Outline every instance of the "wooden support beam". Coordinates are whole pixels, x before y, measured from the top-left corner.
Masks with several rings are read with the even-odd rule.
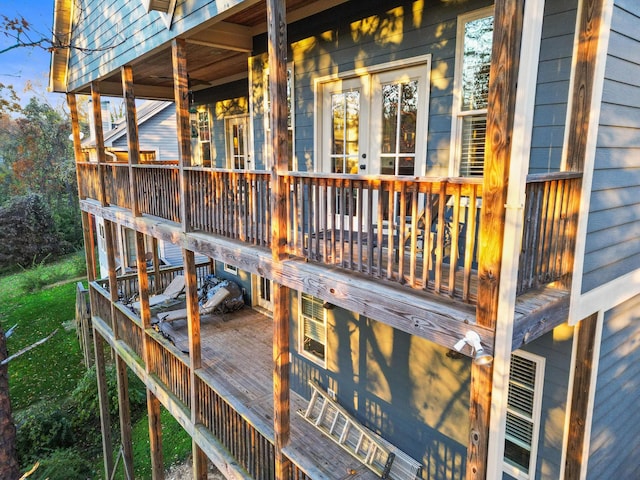
[[[126,108],[127,135],[128,155],[128,162],[130,186],[131,206],[131,211],[134,216],[139,216],[140,212],[138,203],[137,184],[133,165],[138,165],[140,161],[139,141],[137,115],[136,109],[132,67],[128,65],[121,67],[122,87]]]
[[[591,105],[595,78],[596,60],[600,39],[604,0],[582,0],[576,34],[578,38],[577,57],[570,102],[571,108],[567,127],[568,137],[565,171],[583,172],[586,154],[589,126],[591,115]]]
[[[272,282],[273,314],[273,354],[274,364],[273,381],[274,403],[274,438],[276,461],[276,480],[283,480],[288,478],[290,463],[282,453],[282,449],[288,445],[290,438],[290,350],[289,345],[290,325],[290,314],[289,309],[290,301],[290,289],[276,282]]]
[[[89,282],[94,281],[97,277],[97,270],[95,254],[95,247],[96,249],[93,222],[93,216],[84,211],[83,210],[82,215],[83,238],[84,242],[85,259],[87,267],[87,277]]]
[[[155,288],[154,293],[157,294],[161,293],[164,290],[160,282],[160,274],[159,276],[160,268],[160,259],[158,251],[158,239],[154,237],[152,239],[153,270],[156,280],[154,284]]]
[[[95,145],[97,154],[99,183],[99,200],[102,206],[107,206],[108,204],[106,194],[105,169],[104,166],[106,159],[104,141],[104,136],[102,120],[102,114],[100,90],[100,86],[99,82],[92,82],[91,86],[92,108],[92,112],[94,124],[94,131]]]
[[[189,112],[189,92],[187,62],[186,45],[184,39],[174,39],[172,42],[172,57],[174,92],[174,100],[176,108],[177,133],[179,149],[180,191],[180,215],[183,232],[190,232],[190,227],[189,212],[187,204],[189,189],[189,184],[186,172],[183,167],[191,165],[191,132]]]
[[[72,133],[74,152],[74,159],[76,163],[80,162],[84,160],[83,152],[82,152],[79,121],[76,98],[75,94],[69,93],[67,95],[67,103],[69,107],[72,127]],[[76,169],[76,176],[79,195],[82,190],[81,187],[81,180],[78,169]]]
[[[476,311],[476,321],[481,326],[495,330],[499,300],[500,271],[502,263],[505,219],[515,107],[525,0],[496,0],[494,12],[494,26],[490,74],[483,185],[483,203],[479,238],[478,299]],[[487,474],[487,459],[489,438],[493,366],[471,365],[470,431],[467,458],[466,479],[471,480],[485,479]]]
[[[203,450],[200,448],[195,439],[192,439],[192,447],[193,469],[193,473],[192,478],[195,480],[208,480],[208,458]]]
[[[285,0],[267,0],[268,41],[269,81],[268,85],[271,104],[270,115],[270,121],[271,127],[269,140],[272,154],[272,177],[271,182],[272,218],[271,222],[272,236],[272,252],[275,260],[284,258],[286,251],[287,234],[286,221],[286,203],[287,193],[284,179],[280,174],[288,170],[288,139],[287,116],[287,45],[285,7]]]
[[[145,237],[143,233],[137,231],[135,232],[136,240],[136,262],[138,278],[140,310],[140,316],[143,329],[148,329],[151,325],[151,316],[149,304],[149,284],[146,260],[146,246]],[[145,364],[147,359],[145,355]]]
[[[115,338],[120,339],[119,330],[115,321],[115,304],[118,300],[118,288],[116,268],[115,253],[114,225],[111,221],[104,219],[104,228],[106,249],[108,269],[109,288],[111,304],[111,323]]]
[[[119,415],[121,435],[121,444],[123,456],[123,463],[127,478],[134,479],[133,460],[133,451],[131,429],[131,418],[129,394],[127,371],[127,364],[117,354],[115,363],[116,369],[118,392]]]
[[[160,400],[147,388],[147,403],[149,430],[151,463],[152,469],[152,480],[164,480],[164,463],[162,445],[161,409]]]
[[[107,387],[105,366],[104,349],[104,340],[100,333],[94,329],[93,336],[96,371],[100,417],[102,437],[102,442],[105,474],[105,478],[111,478],[114,466],[114,461],[112,448],[111,421],[109,410],[109,396]]]
[[[577,345],[574,351],[576,358],[574,364],[573,382],[568,426],[570,425],[567,443],[567,448],[564,475],[564,480],[581,480],[582,472],[586,465],[583,456],[586,433],[586,422],[591,397],[590,392],[593,374],[595,341],[598,328],[598,314],[594,314],[577,324],[575,333]]]

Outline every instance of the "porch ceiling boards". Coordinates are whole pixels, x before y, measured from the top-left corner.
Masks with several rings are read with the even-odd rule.
[[[219,16],[212,18],[180,37],[186,41],[187,62],[191,89],[198,90],[214,86],[248,76],[248,57],[253,49],[253,37],[267,32],[266,2],[253,0],[244,2]],[[173,100],[174,96],[170,43],[138,58],[131,64],[135,86],[136,97],[165,100]],[[303,0],[288,0],[287,5],[287,22],[293,22],[330,8],[345,2],[347,0],[319,0],[311,2]],[[101,79],[101,94],[111,96],[122,96],[122,83],[120,71],[110,73]],[[89,94],[91,86],[87,85],[75,93]]]
[[[252,420],[271,428],[273,421],[272,334],[273,328],[272,319],[248,308],[230,314],[205,316],[201,317],[201,343],[203,368],[212,379],[226,390],[225,399],[234,405],[241,404],[249,410],[250,414],[256,416]],[[360,479],[365,480],[378,478],[374,473],[296,414],[296,410],[306,408],[306,400],[292,392],[291,399],[291,443],[284,451],[304,468],[308,461],[307,468],[317,471],[332,479]],[[171,327],[170,334],[178,350],[188,350],[188,328],[185,320],[177,320]]]

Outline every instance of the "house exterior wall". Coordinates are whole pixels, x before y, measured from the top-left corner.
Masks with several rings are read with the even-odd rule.
[[[448,349],[436,345],[424,339],[409,335],[378,322],[337,307],[327,310],[327,330],[326,367],[320,366],[300,354],[298,313],[299,305],[297,292],[292,292],[291,302],[292,322],[291,348],[292,352],[291,383],[292,389],[306,397],[310,398],[309,379],[317,380],[325,389],[330,388],[336,392],[338,402],[363,424],[373,430],[423,464],[423,479],[464,479],[466,456],[466,443],[469,431],[470,359],[466,357],[454,359],[447,356]]]
[[[140,150],[156,151],[156,159],[160,161],[173,160],[178,160],[178,145],[176,131],[176,116],[174,106],[169,106],[139,126],[139,138]],[[120,149],[127,149],[127,137],[125,135],[114,141],[113,146]]]
[[[617,478],[622,479],[640,478],[640,418],[637,413],[638,390],[640,392],[640,296],[637,296],[610,310],[605,312],[594,403],[590,447],[587,469],[587,479]]]
[[[542,408],[539,426],[540,430],[538,445],[535,478],[540,480],[552,478],[560,478],[564,432],[573,339],[573,329],[565,324],[548,333],[520,349],[546,358],[543,391]],[[512,480],[511,476],[505,474],[504,479]]]
[[[638,161],[640,154],[640,43],[640,4],[633,0],[618,0],[613,9],[610,39],[605,71],[604,85],[597,140],[585,250],[582,286],[583,294],[640,267],[640,165]]]
[[[543,173],[561,170],[562,157],[572,60],[577,9],[577,0],[558,2],[545,2],[544,20],[542,32],[533,127],[533,134],[529,169],[531,173]]]

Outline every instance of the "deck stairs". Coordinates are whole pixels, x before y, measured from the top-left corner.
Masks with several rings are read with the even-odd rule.
[[[414,480],[420,474],[422,465],[375,433],[360,424],[342,407],[335,401],[314,381],[308,383],[312,389],[312,395],[306,410],[299,410],[298,414],[351,454],[383,479],[394,480]]]

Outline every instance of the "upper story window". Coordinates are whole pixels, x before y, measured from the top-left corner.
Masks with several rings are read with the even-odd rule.
[[[526,480],[535,478],[538,439],[539,435],[545,362],[545,358],[523,351],[512,352],[510,369],[505,441],[504,472],[517,479]]]
[[[483,176],[487,117],[487,105],[493,33],[493,6],[463,15],[458,18],[456,61],[452,118],[452,175],[469,176]]]
[[[204,107],[197,110],[196,116],[198,140],[198,150],[196,153],[196,157],[199,161],[193,163],[209,166],[211,163],[211,140],[210,121],[209,112],[207,108]]]

